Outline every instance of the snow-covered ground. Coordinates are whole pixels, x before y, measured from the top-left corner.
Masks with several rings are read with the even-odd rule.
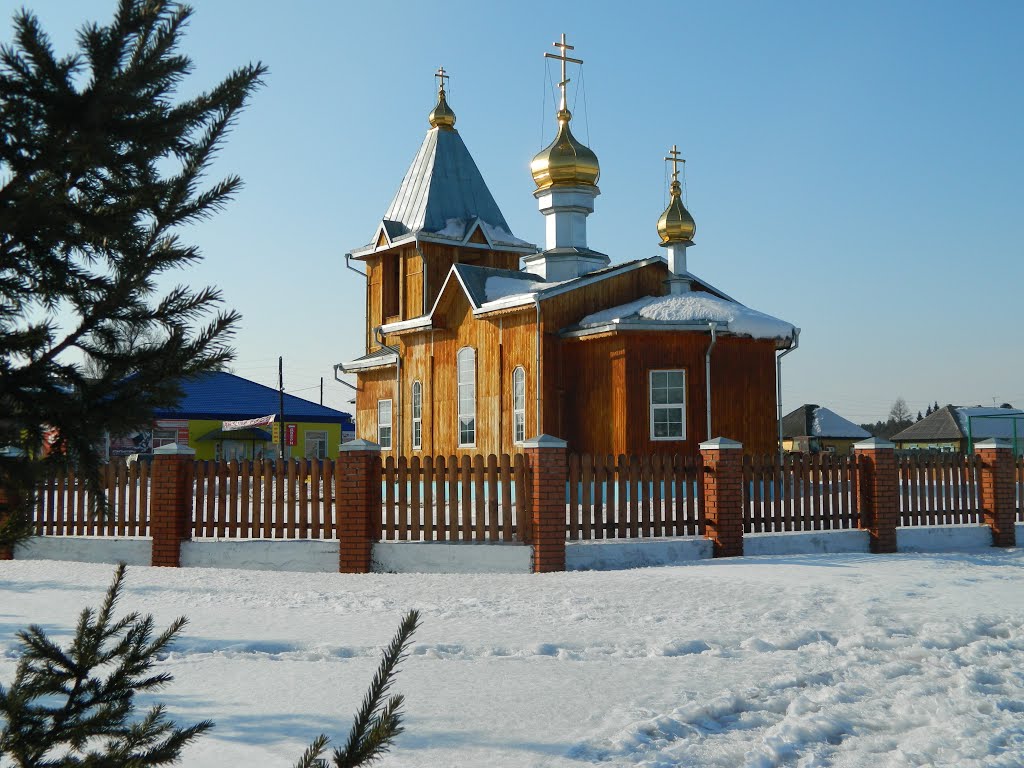
[[[348,575],[131,567],[123,608],[153,612],[163,625],[182,612],[192,619],[175,651],[162,663],[176,678],[161,697],[180,722],[214,718],[217,728],[188,751],[185,766],[290,766],[311,739],[324,730],[340,741],[386,642],[406,609],[419,608],[424,621],[396,685],[407,697],[407,728],[384,766],[771,766],[1006,766],[1024,765],[1024,550],[986,550],[967,554],[813,555],[707,561],[678,567],[539,575]],[[98,603],[112,575],[111,566],[40,561],[0,562],[0,681],[10,682],[16,662],[15,630],[32,621],[55,635],[69,636],[81,606]]]

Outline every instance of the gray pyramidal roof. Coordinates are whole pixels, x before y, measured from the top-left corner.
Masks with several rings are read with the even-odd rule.
[[[890,439],[897,441],[959,440],[966,437],[952,406],[947,405],[929,415],[896,434]]]
[[[511,236],[507,223],[458,131],[435,128],[428,131],[416,156],[384,216],[384,225],[392,238],[411,233],[438,233],[460,240],[475,218],[490,226],[492,239],[508,241]],[[492,235],[493,229],[501,229],[497,239]]]

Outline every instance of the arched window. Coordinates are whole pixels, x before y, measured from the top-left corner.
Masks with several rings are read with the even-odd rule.
[[[422,387],[420,381],[416,380],[412,386],[412,450],[418,450],[422,448]]]
[[[525,441],[525,426],[526,420],[525,407],[526,403],[525,380],[525,370],[521,366],[514,369],[513,376],[512,409],[513,413],[513,435],[514,443],[518,444]]]
[[[476,392],[475,374],[476,370],[474,348],[467,347],[459,350],[457,357],[458,403],[458,419],[459,447],[470,447],[475,445],[475,426]]]

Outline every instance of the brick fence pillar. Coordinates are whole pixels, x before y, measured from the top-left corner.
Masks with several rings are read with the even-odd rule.
[[[372,561],[372,547],[375,536],[375,521],[381,518],[381,494],[380,445],[360,438],[341,444],[335,466],[336,503],[339,546],[339,573],[370,573]]]
[[[1016,500],[1015,477],[1015,459],[1010,442],[1002,439],[987,439],[974,445],[974,449],[980,460],[978,504],[983,514],[983,522],[991,527],[993,547],[1016,547],[1015,532]]]
[[[566,560],[566,494],[567,472],[567,442],[561,439],[542,434],[523,443],[523,449],[529,463],[531,475],[530,497],[532,508],[533,569],[535,573],[564,571]]]
[[[191,539],[193,501],[192,482],[195,451],[188,447],[170,444],[155,448],[151,473],[150,530],[152,541],[151,565],[156,566],[179,567],[181,542]]]
[[[897,552],[896,530],[899,522],[899,476],[894,443],[875,437],[853,444],[854,452],[858,459],[858,491],[860,528],[869,531],[871,552],[876,554]]]
[[[703,461],[703,497],[705,524],[705,536],[713,541],[715,557],[742,556],[743,550],[742,443],[720,437],[700,443],[699,447]]]

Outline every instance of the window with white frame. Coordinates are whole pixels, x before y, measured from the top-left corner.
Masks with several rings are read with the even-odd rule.
[[[317,458],[322,459],[327,457],[327,431],[306,430],[305,434],[304,443],[304,454],[305,458]]]
[[[153,449],[167,445],[177,443],[178,431],[175,429],[154,429],[152,433],[152,447]]]
[[[422,386],[420,381],[416,380],[412,386],[412,450],[418,450],[422,448]]]
[[[526,418],[525,409],[526,402],[525,381],[525,369],[520,366],[513,371],[513,395],[512,399],[513,411],[513,435],[514,443],[518,444],[525,441]]]
[[[475,362],[475,352],[473,348],[466,347],[459,351],[457,357],[458,405],[458,421],[459,447],[475,446],[476,385],[475,380],[476,367]]]
[[[385,399],[383,400],[378,400],[377,413],[378,435],[378,444],[384,449],[391,449],[392,445],[392,399]]]
[[[649,372],[650,414],[650,436],[652,440],[680,440],[685,438],[685,370],[653,370]]]

